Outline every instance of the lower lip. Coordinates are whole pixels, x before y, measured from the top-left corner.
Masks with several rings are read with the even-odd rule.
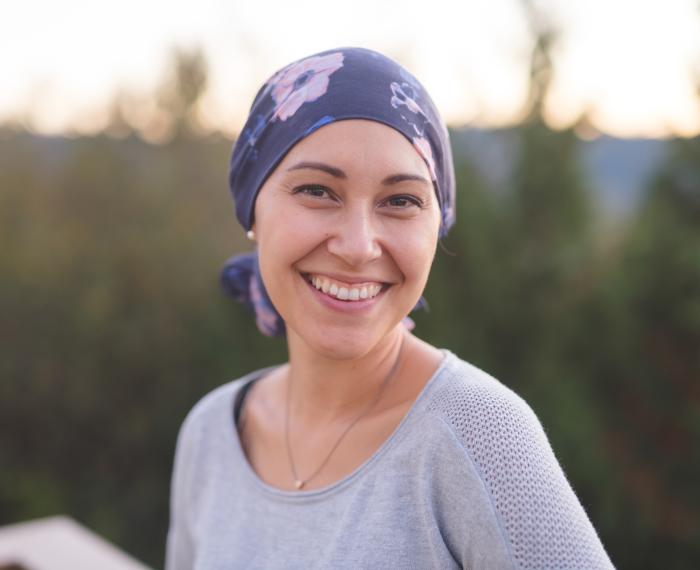
[[[370,299],[354,301],[344,301],[330,296],[317,289],[308,281],[304,277],[300,275],[300,277],[308,287],[315,298],[325,306],[329,308],[342,313],[351,314],[365,312],[371,309],[386,292],[383,288],[378,295]]]

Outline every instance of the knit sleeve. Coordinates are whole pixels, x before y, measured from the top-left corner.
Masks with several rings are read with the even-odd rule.
[[[453,430],[479,473],[497,516],[516,568],[525,569],[578,569],[593,570],[614,568],[587,515],[562,471],[539,421],[529,406],[512,391],[479,369],[463,362],[463,367],[434,399],[431,406]]]

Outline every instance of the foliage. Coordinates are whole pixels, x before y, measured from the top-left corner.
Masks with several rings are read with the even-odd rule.
[[[227,159],[229,142],[172,143],[161,148],[133,140],[118,142],[109,139],[36,141],[18,134],[2,142],[2,188],[0,210],[0,308],[2,312],[0,368],[0,409],[3,458],[0,517],[6,522],[65,511],[149,560],[159,560],[167,513],[167,493],[175,436],[185,414],[196,399],[220,383],[258,365],[263,344],[243,310],[221,298],[216,274],[225,258],[243,247],[244,239],[234,231],[232,208],[220,167]],[[51,153],[69,150],[57,165],[49,165]]]

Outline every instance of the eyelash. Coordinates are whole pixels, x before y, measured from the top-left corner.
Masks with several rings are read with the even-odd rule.
[[[325,192],[330,198],[335,200],[336,198],[328,188],[320,185],[303,185],[293,189],[292,194],[304,194],[311,197],[318,198],[322,198],[322,196],[312,194],[307,191],[314,190],[319,190]],[[396,200],[403,200],[408,202],[412,205],[422,209],[424,205],[423,201],[418,197],[408,194],[400,194],[391,196],[385,200],[385,204]],[[405,206],[392,206],[398,209],[403,209]]]
[[[304,194],[313,197],[319,197],[321,196],[314,195],[306,191],[309,190],[320,190],[327,193],[330,196],[332,196],[330,190],[320,185],[306,185],[297,187],[292,190],[292,194],[296,195],[297,194]]]
[[[418,198],[414,196],[410,195],[395,195],[397,196],[392,196],[386,200],[388,202],[396,200],[403,200],[409,202],[410,204],[419,208],[423,208],[423,202]],[[401,208],[401,206],[397,206],[395,207]]]

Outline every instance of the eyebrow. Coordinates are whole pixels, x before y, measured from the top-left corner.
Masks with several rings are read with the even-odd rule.
[[[346,173],[340,169],[321,162],[311,162],[305,161],[296,164],[287,169],[289,171],[304,169],[310,169],[322,171],[336,178],[343,179],[349,178]],[[432,183],[424,177],[416,174],[402,173],[397,173],[389,176],[382,180],[381,184],[387,186],[393,185],[405,181],[417,181],[428,185]]]

